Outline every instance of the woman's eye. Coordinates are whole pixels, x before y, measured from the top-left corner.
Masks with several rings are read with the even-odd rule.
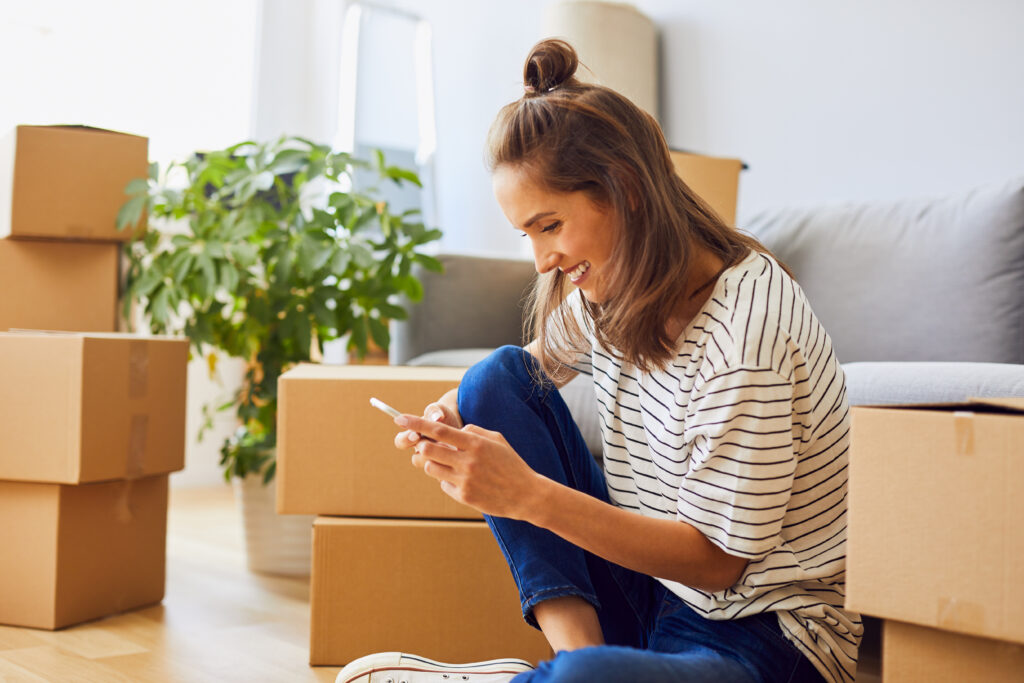
[[[556,221],[547,225],[542,228],[541,232],[547,232],[551,231],[555,229],[561,225],[561,221]]]

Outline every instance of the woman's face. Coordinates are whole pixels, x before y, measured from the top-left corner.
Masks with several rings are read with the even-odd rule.
[[[495,170],[492,180],[495,196],[507,219],[532,242],[536,271],[543,274],[556,268],[564,272],[590,302],[601,303],[609,298],[607,287],[611,254],[617,234],[615,214],[611,209],[596,203],[583,192],[560,193],[547,190],[534,183],[526,173],[513,166],[503,165]]]

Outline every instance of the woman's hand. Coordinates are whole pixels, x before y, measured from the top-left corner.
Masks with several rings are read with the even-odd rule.
[[[446,393],[435,402],[427,405],[423,413],[424,418],[432,421],[439,422],[459,429],[464,425],[458,410],[457,395],[457,388]],[[420,440],[419,434],[413,430],[405,430],[397,434],[394,441],[396,448],[403,449],[414,447]]]
[[[408,415],[395,418],[395,423],[432,440],[420,439],[412,459],[414,465],[422,468],[425,473],[441,482],[441,488],[452,498],[489,515],[525,520],[528,514],[538,508],[536,502],[546,479],[531,469],[520,457],[501,434],[471,425],[458,429],[441,422]]]

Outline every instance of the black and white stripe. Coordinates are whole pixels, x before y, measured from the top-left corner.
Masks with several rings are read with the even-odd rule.
[[[849,422],[844,377],[828,337],[811,310],[802,290],[769,255],[754,252],[721,275],[706,305],[680,337],[677,356],[666,370],[643,374],[596,344],[591,350],[587,371],[592,371],[604,441],[604,464],[610,496],[615,505],[655,517],[677,519],[691,524],[728,553],[750,559],[737,585],[712,595],[668,580],[662,582],[700,613],[712,619],[730,619],[768,611],[777,612],[782,630],[829,681],[853,681],[861,631],[860,616],[843,610]],[[578,294],[567,300],[579,316]]]

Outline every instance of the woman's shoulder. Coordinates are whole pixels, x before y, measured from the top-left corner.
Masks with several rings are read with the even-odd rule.
[[[770,254],[752,251],[743,259],[723,273],[712,292],[707,303],[691,328],[693,333],[689,341],[714,349],[723,365],[771,367],[773,350],[777,352],[779,340],[787,340],[791,335],[791,313],[795,302],[803,296],[793,280]]]

